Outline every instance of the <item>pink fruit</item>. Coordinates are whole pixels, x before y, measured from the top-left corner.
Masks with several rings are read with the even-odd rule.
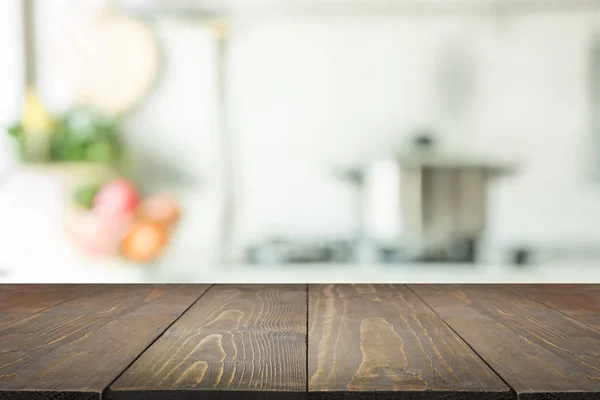
[[[93,208],[96,213],[107,216],[130,214],[134,213],[140,200],[140,197],[135,188],[130,182],[124,179],[118,179],[108,183],[101,188],[97,194],[94,200]]]

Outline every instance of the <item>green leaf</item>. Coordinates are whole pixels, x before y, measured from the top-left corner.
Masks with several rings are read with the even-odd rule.
[[[91,186],[86,186],[78,189],[75,193],[74,199],[77,204],[82,207],[88,209],[92,208],[95,197],[100,188],[100,185],[95,185]]]
[[[22,136],[23,132],[23,128],[20,122],[9,127],[8,130],[9,135],[15,138]]]
[[[95,142],[88,146],[85,150],[85,160],[88,161],[106,163],[111,163],[115,160],[116,156],[111,143],[105,140]]]

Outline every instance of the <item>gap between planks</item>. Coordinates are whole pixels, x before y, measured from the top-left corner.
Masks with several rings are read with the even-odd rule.
[[[137,360],[158,340],[184,315],[195,305],[199,302],[202,297],[212,289],[216,285],[212,284],[194,301],[176,318],[161,332],[127,365],[103,390],[101,394],[101,400],[108,400],[108,393],[109,389]]]
[[[502,382],[510,389],[511,397],[516,400],[518,396],[514,388],[504,379],[500,373],[493,368],[484,357],[459,334],[453,327],[448,324],[442,316],[438,314],[436,310],[432,307],[420,296],[408,285],[403,285],[411,292],[429,308],[445,325],[465,343],[465,345],[469,347],[490,369],[493,373],[497,375]]]

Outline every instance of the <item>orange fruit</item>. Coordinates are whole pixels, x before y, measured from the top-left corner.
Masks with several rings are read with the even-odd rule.
[[[132,226],[121,242],[121,253],[128,259],[135,262],[148,263],[153,261],[161,254],[168,243],[168,235],[164,227],[159,224],[149,221],[137,221]]]

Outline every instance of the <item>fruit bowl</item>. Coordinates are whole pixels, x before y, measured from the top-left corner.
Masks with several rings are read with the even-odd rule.
[[[118,256],[130,262],[148,264],[157,260],[167,248],[180,216],[179,206],[175,198],[166,194],[162,194],[143,197],[133,183],[122,177],[116,177],[101,185],[95,190],[89,185],[84,187],[89,197],[83,205],[78,197],[79,205],[74,208],[67,226],[66,232],[79,249],[92,256]]]

